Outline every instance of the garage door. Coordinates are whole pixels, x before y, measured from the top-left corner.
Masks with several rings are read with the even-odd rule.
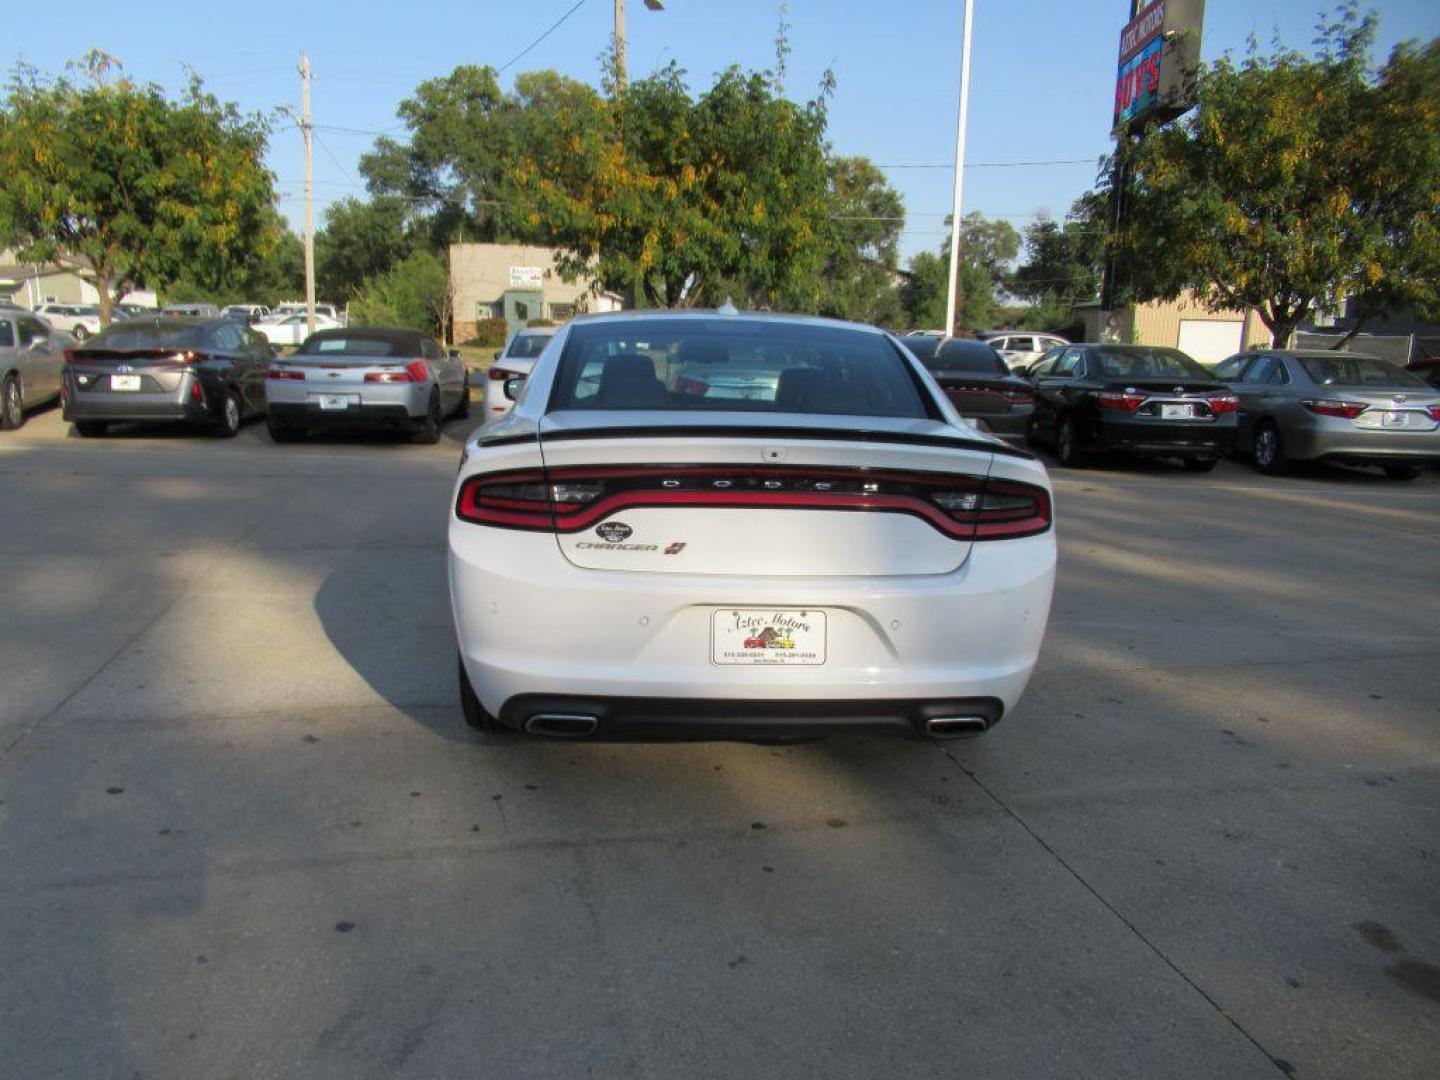
[[[1178,348],[1201,363],[1210,364],[1223,360],[1239,352],[1242,347],[1243,321],[1181,320],[1180,325]]]

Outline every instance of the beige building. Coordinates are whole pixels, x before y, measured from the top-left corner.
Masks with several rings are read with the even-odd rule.
[[[1177,348],[1203,363],[1215,363],[1247,348],[1270,345],[1272,335],[1255,309],[1210,311],[1187,294],[1173,302],[1155,302],[1117,310],[1111,314],[1112,324],[1107,329],[1099,305],[1083,307],[1079,313],[1085,322],[1085,341],[1100,341],[1107,337],[1117,341]]]
[[[615,294],[597,291],[589,280],[565,281],[556,268],[557,252],[552,249],[522,245],[464,243],[451,245],[449,250],[454,339],[460,343],[475,338],[477,323],[488,318],[504,318],[507,322],[507,335],[537,319],[560,323],[579,313],[620,310],[621,298]]]

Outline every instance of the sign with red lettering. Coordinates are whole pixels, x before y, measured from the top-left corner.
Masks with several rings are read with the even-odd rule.
[[[1181,114],[1194,103],[1194,75],[1198,68],[1204,0],[1153,0],[1141,6],[1120,34],[1117,76],[1113,109],[1114,128],[1138,124],[1153,119],[1168,119]]]

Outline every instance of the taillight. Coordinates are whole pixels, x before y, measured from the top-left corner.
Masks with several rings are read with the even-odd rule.
[[[1368,408],[1368,404],[1338,399],[1305,399],[1298,403],[1314,414],[1354,420]]]
[[[422,358],[408,363],[403,371],[393,371],[371,372],[366,373],[363,381],[370,383],[418,383],[427,381],[429,377],[429,371],[426,363]]]
[[[203,408],[206,403],[205,395],[201,381],[197,378],[192,383],[190,393],[191,400],[197,405]]]
[[[1440,421],[1440,405],[1434,405],[1429,407],[1428,411],[1430,416],[1435,420]]]
[[[1023,405],[1032,404],[1034,400],[1033,392],[1026,390],[1016,390],[1002,390],[1002,396],[1010,405]]]
[[[275,368],[269,368],[266,373],[267,380],[286,381],[304,381],[306,377],[304,372],[300,370]]]
[[[957,540],[989,540],[1030,536],[1050,529],[1051,501],[1045,489],[1025,483],[938,473],[907,473],[867,470],[816,470],[782,467],[749,469],[708,466],[576,468],[476,475],[462,483],[455,511],[460,520],[494,527],[575,533],[588,529],[612,514],[638,507],[698,507],[888,512],[920,517],[943,533]]]
[[[1094,394],[1094,398],[1098,406],[1103,409],[1136,412],[1147,399],[1148,395],[1130,391],[1121,392],[1117,391],[1101,391]]]
[[[706,397],[710,388],[707,383],[682,375],[675,380],[674,389],[676,393],[697,397]]]
[[[503,368],[493,364],[488,370],[488,380],[497,382],[504,381],[513,378],[517,378],[524,377],[519,373]]]
[[[64,362],[68,364],[74,364],[76,360],[75,350],[71,349],[66,349],[64,352]]]
[[[1238,411],[1239,399],[1236,394],[1221,394],[1207,397],[1206,399],[1212,413],[1216,415]]]

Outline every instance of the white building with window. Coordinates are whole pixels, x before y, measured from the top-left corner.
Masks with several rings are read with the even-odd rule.
[[[478,322],[493,317],[507,320],[507,336],[535,319],[561,323],[578,313],[620,310],[622,304],[619,295],[597,290],[589,280],[564,281],[556,267],[558,253],[554,249],[521,245],[466,243],[449,246],[454,341],[463,342],[474,338]]]

